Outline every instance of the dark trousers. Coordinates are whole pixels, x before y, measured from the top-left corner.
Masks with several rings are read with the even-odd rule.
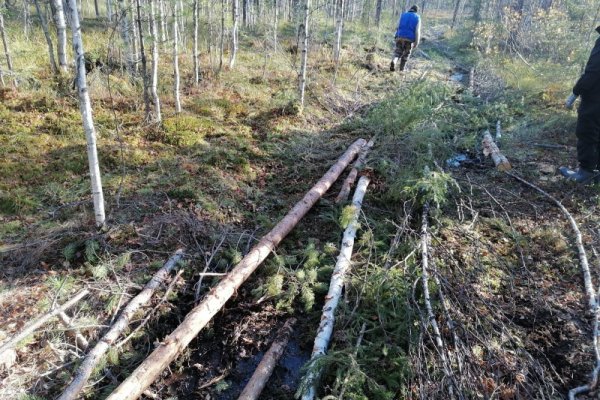
[[[590,171],[600,168],[600,101],[590,101],[583,98],[578,111],[578,117],[576,129],[577,143],[577,155],[580,168]]]
[[[411,54],[412,48],[412,42],[409,40],[401,38],[396,38],[396,45],[394,53],[394,58],[400,58],[400,65],[399,69],[402,71]]]

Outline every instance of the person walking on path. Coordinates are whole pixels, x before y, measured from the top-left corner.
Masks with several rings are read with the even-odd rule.
[[[560,167],[561,174],[570,180],[580,183],[600,182],[600,173],[593,171],[600,169],[600,36],[595,43],[583,74],[573,88],[573,93],[567,101],[567,108],[570,108],[577,97],[581,97],[576,128],[577,144],[577,156],[579,168],[576,172],[566,167]],[[600,25],[595,29],[600,35]]]
[[[416,49],[420,42],[421,36],[421,20],[418,14],[418,5],[413,5],[409,10],[401,15],[395,35],[395,41],[396,45],[393,59],[390,65],[390,71],[395,71],[397,62],[400,59],[399,71],[403,71],[413,49]]]

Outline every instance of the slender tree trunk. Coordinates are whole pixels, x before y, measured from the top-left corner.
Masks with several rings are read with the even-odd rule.
[[[129,21],[127,9],[127,5],[125,4],[125,0],[118,0],[118,5],[119,9],[118,12],[119,17],[118,18],[120,34],[123,42],[124,50],[126,57],[127,70],[130,76],[133,76],[134,72],[134,62],[135,54],[132,50],[131,45],[131,39],[129,35],[131,25]]]
[[[181,113],[180,90],[180,80],[178,58],[178,19],[176,14],[174,12],[173,17],[173,56],[174,78],[174,93],[176,113]]]
[[[207,46],[209,57],[210,68],[214,70],[213,47],[214,30],[213,21],[213,5],[215,2],[215,0],[208,0],[207,5],[208,24],[207,29],[208,30],[207,35]],[[212,1],[213,4],[208,3]]]
[[[339,66],[341,49],[341,44],[343,29],[343,22],[344,4],[344,0],[339,0],[338,15],[336,25],[336,38],[334,50],[334,57],[335,67],[336,73]]]
[[[10,73],[13,74],[13,82],[16,88],[18,85],[18,81],[14,75],[14,71],[12,62],[12,58],[11,56],[5,29],[3,16],[0,11],[0,35],[2,39],[5,56],[7,62],[7,66]]]
[[[189,344],[196,335],[204,328],[256,269],[291,231],[313,206],[332,185],[356,155],[365,143],[364,139],[359,139],[352,145],[348,149],[328,171],[267,235],[261,239],[231,271],[205,296],[204,300],[188,313],[183,322],[168,336],[157,347],[128,377],[125,381],[112,392],[106,400],[128,400],[137,399],[144,391],[161,373]]]
[[[230,57],[229,66],[230,69],[233,69],[236,59],[238,48],[238,27],[239,13],[238,8],[239,4],[238,0],[232,0],[233,14],[232,13],[233,18],[232,37],[232,49]]]
[[[159,123],[162,121],[160,99],[157,92],[158,78],[159,53],[158,50],[158,34],[156,21],[155,4],[156,0],[149,0],[150,4],[150,18],[152,42],[152,75],[151,90],[153,98],[155,117],[155,121]]]
[[[380,26],[382,9],[382,5],[383,1],[381,0],[377,0],[376,7],[376,12],[375,19],[376,25],[379,29]]]
[[[179,15],[178,28],[179,38],[178,38],[181,43],[182,47],[182,51],[185,53],[186,42],[185,27],[185,21],[184,8],[183,1],[179,0],[178,5],[179,3],[179,8],[178,17]]]
[[[40,21],[48,47],[49,53],[49,60],[53,75],[54,74],[58,73],[58,69],[56,63],[54,54],[54,50],[51,36],[49,30],[48,25],[45,14],[43,12],[39,4],[39,0],[34,0],[34,2]]]
[[[193,7],[193,31],[194,29],[193,36],[193,58],[194,78],[194,82],[196,86],[199,84],[200,78],[199,62],[198,45],[198,38],[199,20],[198,22],[199,16],[199,0],[194,0]]]
[[[4,73],[0,64],[0,83],[2,87],[6,87],[6,83],[4,79]]]
[[[62,0],[51,0],[55,10],[54,14],[54,18],[56,26],[57,32],[57,52],[59,64],[60,69],[65,73],[68,69],[68,65],[66,55],[67,54],[66,49],[67,43],[66,28],[65,17],[63,9]]]
[[[143,89],[143,95],[145,106],[145,120],[150,122],[150,106],[149,85],[149,81],[147,71],[147,61],[145,53],[143,36],[140,32],[143,32],[141,22],[141,4],[140,0],[136,0],[137,16],[137,24],[138,32],[140,33],[139,37],[139,46],[141,65],[142,69]]]
[[[161,39],[163,43],[163,47],[165,45],[168,40],[168,36],[167,23],[165,16],[166,15],[165,10],[165,0],[159,0],[159,10],[161,26]]]
[[[274,11],[273,32],[273,50],[277,50],[278,36],[279,13],[279,0],[274,0]]]
[[[104,201],[102,187],[100,171],[96,145],[96,133],[92,113],[92,109],[89,94],[87,87],[83,44],[82,39],[76,0],[69,0],[69,6],[71,13],[71,23],[73,39],[73,52],[76,59],[76,77],[79,99],[80,109],[83,121],[83,125],[87,141],[87,150],[90,173],[92,184],[92,191],[96,224],[98,227],[102,227],[105,223]]]
[[[112,0],[106,0],[107,13],[107,17],[109,22],[112,22],[112,13],[113,15],[112,8]]]
[[[225,27],[225,0],[221,0],[221,23],[220,44],[219,65],[218,70],[219,75],[221,71],[223,66],[224,50]]]
[[[305,0],[304,26],[303,27],[303,43],[301,63],[301,67],[299,75],[299,93],[300,111],[302,111],[304,107],[305,99],[305,92],[307,73],[308,48],[309,44],[309,26],[310,8],[311,0]]]
[[[139,36],[140,36],[135,22],[136,20],[136,15],[133,0],[127,0],[127,15],[130,15],[132,21],[130,25],[132,34],[130,39],[131,41],[131,46],[133,66],[133,70],[134,74],[137,73],[138,67],[138,60],[139,48],[138,50]]]
[[[28,34],[29,36],[29,4],[28,0],[23,0],[23,31],[25,39],[27,40],[29,39]]]
[[[94,4],[95,14],[97,19],[101,17],[100,16],[98,0],[94,0]]]

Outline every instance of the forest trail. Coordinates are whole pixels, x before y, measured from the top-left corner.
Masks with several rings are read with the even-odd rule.
[[[74,184],[45,188],[40,215],[7,217],[2,250],[2,342],[54,303],[61,304],[80,287],[89,287],[94,295],[73,313],[80,333],[94,341],[176,248],[188,248],[180,270],[148,308],[157,311],[146,326],[119,350],[111,351],[94,374],[90,398],[105,398],[185,316],[197,301],[226,274],[356,138],[378,138],[361,172],[373,178],[364,203],[351,278],[347,283],[320,390],[338,398],[449,398],[449,390],[460,398],[543,399],[563,398],[569,389],[587,383],[594,365],[593,318],[587,311],[580,268],[569,224],[557,207],[535,191],[498,170],[481,153],[481,132],[501,120],[502,134],[497,143],[516,173],[559,199],[578,221],[596,275],[600,237],[597,188],[570,185],[557,175],[556,168],[575,161],[573,117],[538,93],[528,96],[509,87],[496,70],[466,56],[443,25],[427,27],[425,42],[411,60],[406,74],[389,73],[389,49],[358,46],[341,91],[320,80],[306,92],[316,111],[299,117],[287,100],[271,105],[290,73],[264,77],[259,74],[239,78],[223,83],[207,82],[202,89],[215,97],[206,102],[195,88],[188,88],[188,114],[164,120],[169,132],[151,127],[125,138],[127,161],[123,166],[116,141],[99,150],[109,166],[108,184],[116,196],[108,232],[90,231],[82,221],[90,218],[81,178],[81,144],[43,149],[44,168],[51,172],[68,162]],[[264,392],[262,399],[291,399],[298,390],[305,370],[347,210],[334,202],[342,177],[266,262],[152,386],[149,393],[160,398],[236,399],[283,322],[294,315],[299,321],[282,358]],[[56,322],[19,345],[13,365],[0,371],[0,399],[24,394],[53,399],[70,379],[83,352],[64,334],[68,329]],[[432,203],[430,226],[434,305],[452,377],[446,373],[426,320],[419,255],[422,202]],[[18,125],[42,108],[57,114],[69,100],[31,99],[9,90],[1,92],[11,123]],[[126,96],[117,96],[118,119],[132,131],[140,118],[131,115]],[[71,129],[44,115],[43,129]],[[128,168],[124,196],[120,196],[120,168]],[[100,111],[101,124],[111,125],[110,112]],[[201,141],[186,134],[199,129],[205,133]],[[41,177],[11,176],[21,184]],[[34,196],[23,192],[24,203]],[[331,73],[329,64],[317,67]],[[254,89],[265,99],[255,100]],[[474,68],[473,85],[467,77]]]

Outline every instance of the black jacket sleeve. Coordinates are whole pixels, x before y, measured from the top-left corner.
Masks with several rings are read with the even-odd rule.
[[[584,72],[584,73],[577,82],[573,89],[573,93],[578,96],[588,94],[592,94],[592,91],[600,91],[600,39],[598,39],[592,51]]]

